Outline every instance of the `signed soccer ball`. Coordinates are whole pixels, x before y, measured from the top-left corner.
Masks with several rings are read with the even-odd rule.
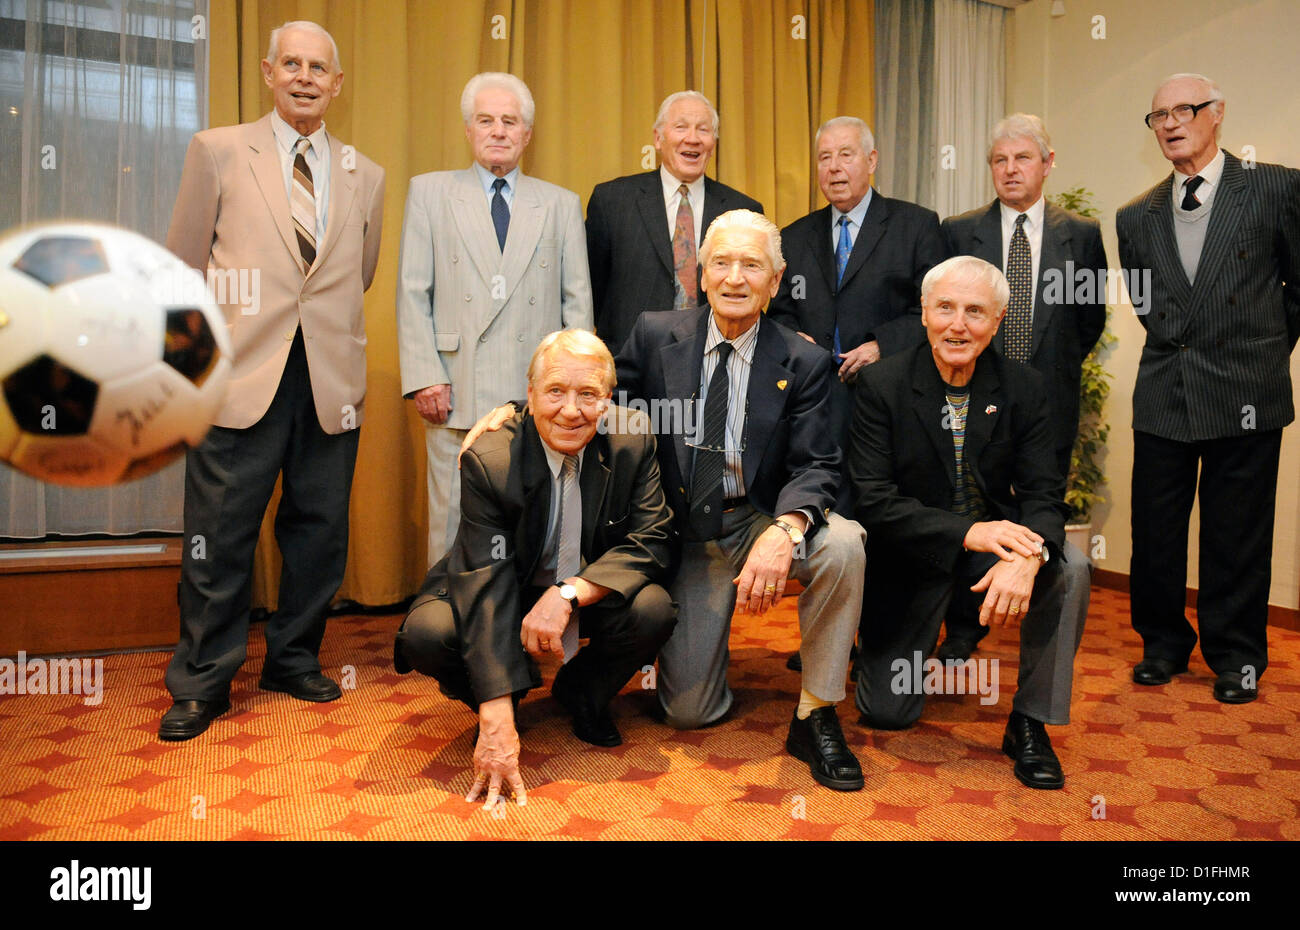
[[[40,480],[64,485],[95,486],[128,481],[160,469],[203,438],[224,397],[231,366],[230,342],[224,320],[201,275],[155,242],[122,228],[90,223],[56,223],[20,228],[0,238],[0,460]]]

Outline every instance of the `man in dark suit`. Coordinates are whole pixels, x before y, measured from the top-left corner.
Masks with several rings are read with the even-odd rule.
[[[852,407],[851,384],[863,366],[918,343],[924,334],[919,322],[919,287],[926,272],[945,257],[937,214],[915,204],[882,196],[869,183],[879,160],[868,124],[854,117],[837,117],[820,126],[815,140],[819,188],[830,204],[792,223],[781,232],[788,262],[778,295],[773,300],[769,315],[832,354],[837,375],[830,383],[832,431],[842,448],[847,439]],[[846,516],[852,512],[847,482],[841,484],[836,510]]]
[[[992,347],[1007,358],[1030,364],[1046,378],[1056,461],[1063,479],[1068,478],[1071,456],[1078,430],[1081,367],[1105,328],[1107,260],[1097,220],[1077,215],[1047,201],[1041,192],[1055,160],[1046,131],[1039,117],[1018,112],[1000,121],[993,130],[988,157],[997,199],[987,206],[945,220],[941,226],[948,255],[974,255],[1002,269],[1011,288],[1006,320],[993,337]],[[989,628],[978,624],[973,612],[960,613],[961,602],[953,601],[947,622],[948,634],[937,655],[942,659],[967,659]],[[1078,629],[1081,633],[1088,606],[1091,565],[1086,555],[1067,541],[1064,556],[1067,607],[1079,613]],[[1076,289],[1075,283],[1086,274],[1092,286]],[[1075,293],[1087,295],[1087,301],[1075,301]]]
[[[1148,300],[1135,307],[1147,332],[1133,397],[1132,554],[1130,579],[1133,627],[1143,638],[1144,652],[1132,675],[1137,684],[1160,685],[1183,671],[1198,637],[1185,615],[1188,522],[1199,479],[1201,538],[1197,610],[1202,655],[1217,677],[1212,692],[1221,702],[1242,703],[1256,699],[1258,680],[1267,665],[1267,618],[1276,488],[1282,429],[1295,418],[1288,361],[1300,332],[1300,171],[1276,165],[1242,162],[1216,145],[1224,114],[1224,98],[1216,83],[1201,75],[1179,74],[1166,79],[1156,90],[1146,121],[1174,173],[1118,210],[1116,221],[1121,263],[1130,279],[1149,273]]]
[[[646,310],[679,309],[706,303],[699,285],[696,256],[697,246],[714,218],[734,208],[762,212],[762,205],[744,194],[705,176],[718,134],[718,114],[705,96],[693,90],[670,94],[661,105],[654,126],[654,144],[661,158],[660,169],[603,182],[594,188],[587,208],[586,233],[597,332],[616,355],[639,315]]]
[[[856,702],[866,725],[881,729],[907,728],[920,718],[932,678],[927,667],[925,687],[917,687],[950,599],[983,594],[979,621],[999,625],[1022,619],[1018,683],[1002,749],[1015,760],[1014,773],[1028,788],[1062,788],[1065,779],[1043,724],[1068,724],[1073,659],[1078,640],[1072,615],[1062,612],[1063,583],[1060,568],[1064,539],[1063,479],[1053,455],[1054,434],[1042,375],[1027,366],[986,350],[1004,315],[1010,290],[998,268],[970,255],[944,261],[927,274],[922,288],[923,320],[929,342],[870,367],[859,378],[848,455],[856,515],[867,531],[867,567],[860,634]]]
[[[679,568],[670,588],[682,621],[660,653],[658,692],[668,723],[684,729],[717,723],[733,705],[726,679],[730,621],[738,596],[742,610],[762,614],[780,600],[788,577],[798,577],[804,586],[798,609],[804,660],[801,697],[790,726],[786,750],[809,765],[815,780],[837,790],[856,790],[864,785],[860,765],[845,744],[834,704],[845,696],[845,670],[860,607],[864,552],[862,528],[830,511],[839,477],[839,450],[829,427],[827,388],[832,372],[830,356],[762,314],[778,287],[783,264],[778,227],[755,212],[744,210],[725,213],[712,224],[700,250],[702,286],[711,307],[642,314],[617,357],[619,388],[658,412],[659,458],[665,490],[683,540]],[[672,412],[695,412],[695,427],[671,416]]]
[[[563,330],[542,339],[528,370],[528,406],[496,431],[479,437],[462,458],[462,519],[451,552],[431,568],[395,642],[395,666],[403,673],[413,668],[438,679],[442,691],[479,712],[480,730],[474,757],[476,779],[469,801],[486,785],[491,808],[503,786],[524,804],[524,787],[518,771],[519,740],[514,721],[514,703],[542,681],[536,661],[557,657],[563,662],[551,692],[572,715],[575,735],[587,742],[608,747],[622,742],[607,705],[636,670],[650,663],[675,626],[675,608],[658,582],[669,567],[672,539],[671,518],[660,483],[654,437],[644,415],[609,405],[615,365],[605,345],[589,331]],[[579,631],[590,643],[578,650]]]

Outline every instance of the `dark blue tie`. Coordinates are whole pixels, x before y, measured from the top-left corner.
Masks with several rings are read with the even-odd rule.
[[[502,178],[497,178],[493,183],[494,192],[491,204],[491,213],[499,247],[503,252],[507,236],[510,214],[509,208],[502,193],[507,181]]]
[[[837,289],[842,280],[852,249],[849,227],[850,221],[848,216],[844,215],[839,219],[840,231],[836,252],[837,276]],[[837,324],[834,332],[833,343],[833,351],[837,361],[842,354],[839,329]]]

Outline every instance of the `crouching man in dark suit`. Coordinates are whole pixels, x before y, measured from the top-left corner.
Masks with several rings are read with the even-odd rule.
[[[1064,584],[1060,568],[1064,537],[1063,477],[1054,455],[1054,435],[1043,377],[1028,366],[986,351],[1010,300],[1008,283],[996,267],[974,256],[958,256],[935,266],[922,281],[922,309],[928,344],[868,366],[860,375],[848,452],[856,516],[867,532],[867,554],[856,700],[865,724],[882,729],[906,728],[920,719],[927,690],[913,686],[922,677],[912,665],[932,653],[949,600],[982,595],[979,623],[1022,623],[1018,682],[1002,750],[1015,760],[1015,777],[1031,788],[1062,788],[1065,779],[1043,724],[1068,724],[1077,615],[1063,609]]]
[[[481,726],[474,757],[476,778],[468,798],[473,801],[486,785],[489,808],[503,789],[525,803],[513,707],[526,691],[542,684],[537,662],[550,657],[563,661],[551,692],[572,716],[577,737],[600,747],[622,742],[607,704],[638,669],[652,662],[675,625],[675,607],[658,580],[668,568],[672,544],[671,515],[661,488],[655,438],[645,415],[609,404],[616,375],[612,356],[598,337],[584,330],[563,330],[546,336],[533,355],[528,374],[528,406],[496,431],[479,437],[462,458],[462,519],[451,552],[431,568],[396,640],[395,665],[401,673],[413,668],[438,680],[442,691],[478,711]],[[579,635],[590,641],[578,650]]]

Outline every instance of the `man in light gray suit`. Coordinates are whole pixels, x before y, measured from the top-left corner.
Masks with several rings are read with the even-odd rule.
[[[449,550],[459,523],[459,475],[456,458],[465,433],[479,417],[503,402],[523,394],[530,352],[547,333],[563,328],[593,328],[593,309],[581,207],[577,194],[523,174],[518,165],[531,136],[536,105],[525,83],[509,73],[485,72],[472,77],[462,93],[461,110],[475,163],[465,170],[426,173],[411,179],[406,205],[398,275],[397,314],[402,390],[426,421],[427,475],[429,507],[428,562],[432,565]]]

